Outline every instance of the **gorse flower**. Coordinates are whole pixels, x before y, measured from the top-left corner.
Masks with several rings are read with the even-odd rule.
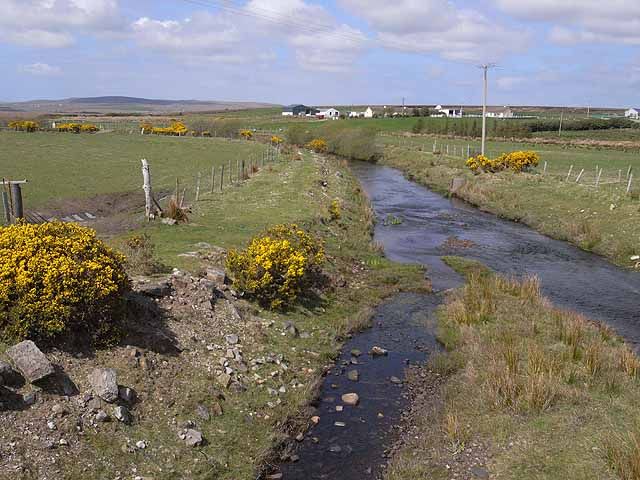
[[[327,151],[328,147],[326,140],[322,139],[313,139],[305,146],[308,148],[318,153],[324,153]]]
[[[69,223],[54,222],[35,225],[23,223],[0,228],[0,334],[17,339],[54,336],[74,328],[87,330],[90,325],[99,330],[104,330],[104,324],[113,321],[113,315],[121,304],[123,295],[129,288],[128,278],[123,267],[124,257],[112,250],[97,238],[94,230]]]
[[[466,161],[466,165],[474,172],[482,171],[485,172],[496,172],[509,169],[515,172],[519,172],[526,171],[538,165],[540,160],[539,156],[536,152],[530,151],[515,151],[500,156],[493,160],[483,155],[479,155],[470,158]]]
[[[261,303],[273,309],[281,308],[292,304],[303,290],[310,282],[311,278],[319,269],[324,260],[324,250],[319,242],[294,224],[274,226],[251,240],[247,248],[241,251],[233,250],[229,252],[226,266],[235,287],[249,296],[255,298]]]
[[[30,121],[26,120],[27,121],[13,121],[8,124],[8,128],[18,131],[34,132],[37,131],[40,127],[38,123],[34,121]]]

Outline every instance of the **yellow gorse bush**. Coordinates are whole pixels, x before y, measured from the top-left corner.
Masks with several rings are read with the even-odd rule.
[[[332,220],[339,220],[341,217],[341,205],[339,200],[335,199],[334,198],[328,208],[330,216]]]
[[[124,257],[112,250],[97,238],[94,230],[70,223],[53,222],[36,225],[22,223],[0,228],[0,333],[14,339],[49,337],[76,329],[86,335],[96,330],[104,331],[107,324],[114,320],[114,315],[122,304],[123,295],[129,288],[128,278],[123,267]]]
[[[256,299],[262,304],[275,310],[291,305],[302,291],[309,285],[314,274],[318,272],[325,257],[324,250],[320,242],[294,224],[290,225],[277,225],[267,230],[262,234],[252,239],[246,249],[241,251],[233,250],[229,252],[226,264],[229,275],[237,289]]]
[[[327,151],[328,147],[328,146],[327,142],[323,139],[313,139],[305,146],[308,148],[318,153],[323,153]]]
[[[526,171],[538,165],[540,160],[539,155],[533,151],[516,151],[501,155],[494,160],[482,155],[478,155],[467,160],[466,164],[472,171],[477,172],[481,171],[486,172],[496,172],[508,169],[517,172]]]
[[[144,124],[140,127],[143,129],[143,133],[147,133],[150,126],[150,133],[157,135],[180,136],[186,135],[188,132],[188,130],[184,123],[177,121],[173,121],[169,127],[154,127],[149,124]]]
[[[248,140],[252,138],[253,137],[253,133],[252,131],[247,129],[244,129],[240,131],[240,136]]]
[[[59,132],[76,133],[93,133],[99,131],[99,129],[96,125],[92,124],[87,124],[75,123],[71,122],[67,123],[58,124],[56,128]]]
[[[280,137],[276,135],[273,135],[270,140],[271,144],[276,146],[281,144],[284,142],[283,138]]]
[[[8,124],[8,127],[14,130],[19,131],[34,132],[38,130],[40,126],[36,121],[30,121],[13,121]]]

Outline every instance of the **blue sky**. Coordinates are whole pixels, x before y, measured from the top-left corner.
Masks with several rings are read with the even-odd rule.
[[[640,103],[640,0],[627,0],[377,0],[1,0],[0,5],[0,67],[2,71],[0,101],[108,95],[122,95],[178,99],[249,100],[279,103],[342,104],[399,104],[405,96],[407,103],[480,103],[481,93],[480,63],[496,62],[499,67],[491,71],[490,103],[628,107]]]

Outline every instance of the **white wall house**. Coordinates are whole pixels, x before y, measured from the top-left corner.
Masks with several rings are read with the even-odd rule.
[[[629,108],[629,109],[625,111],[625,117],[633,119],[639,119],[640,117],[640,108]]]
[[[321,111],[316,115],[320,118],[328,119],[337,120],[340,118],[340,113],[337,109],[331,108]]]
[[[371,107],[368,107],[365,111],[363,116],[365,117],[363,118],[373,118],[374,114],[373,109],[372,111]]]
[[[362,115],[361,114],[360,112],[352,111],[348,114],[349,119],[350,118],[358,118]]]
[[[462,108],[450,107],[444,107],[440,105],[436,105],[435,109],[437,113],[437,116],[444,116],[454,118],[462,118],[463,114]]]

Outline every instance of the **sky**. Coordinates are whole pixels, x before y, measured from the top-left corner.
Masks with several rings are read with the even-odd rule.
[[[627,107],[640,104],[640,0],[190,0],[0,0],[0,100],[6,101],[111,95],[172,99],[224,100],[327,105],[400,104],[404,97],[407,104],[479,104],[482,97],[482,74],[478,64],[496,63],[489,73],[489,103],[496,105],[553,105]]]

